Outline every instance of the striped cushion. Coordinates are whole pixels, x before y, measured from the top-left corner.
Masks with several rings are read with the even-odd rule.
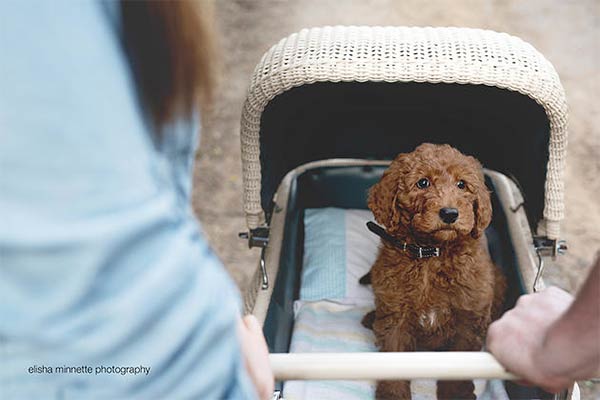
[[[303,266],[301,279],[300,300],[311,301],[327,299],[344,300],[350,300],[360,302],[372,302],[373,296],[369,288],[359,284],[358,280],[369,270],[376,258],[379,238],[367,230],[366,222],[373,219],[372,213],[368,210],[347,210],[336,208],[323,208],[319,209],[306,209],[304,219],[305,229]]]

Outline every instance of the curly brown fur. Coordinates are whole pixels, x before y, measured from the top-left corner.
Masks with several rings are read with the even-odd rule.
[[[440,257],[417,259],[410,254],[386,242],[382,242],[377,259],[370,272],[376,307],[375,313],[366,315],[362,323],[372,326],[380,351],[415,351],[422,350],[477,351],[481,349],[487,328],[496,312],[500,310],[505,288],[505,278],[491,260],[482,233],[490,223],[492,215],[490,196],[485,184],[481,165],[475,158],[466,156],[448,145],[422,144],[412,152],[398,155],[380,181],[370,190],[368,203],[378,223],[384,225],[388,233],[400,240],[422,246],[435,246],[441,249]],[[469,381],[440,382],[437,389],[438,398],[475,398],[473,383]],[[377,387],[376,398],[410,398],[410,383],[406,381],[380,381]],[[452,224],[441,221],[440,210],[445,207],[457,208],[459,217]],[[431,185],[419,189],[417,182],[426,177]],[[456,184],[461,180],[465,182],[464,188]]]

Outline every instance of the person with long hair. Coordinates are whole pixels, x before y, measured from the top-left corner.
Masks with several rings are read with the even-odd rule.
[[[242,399],[268,396],[273,384],[261,330],[254,318],[239,319],[239,293],[205,240],[190,205],[191,178],[201,105],[210,102],[214,74],[209,3],[183,1],[59,2],[8,2],[0,2],[0,241],[0,399],[78,398],[200,399]]]

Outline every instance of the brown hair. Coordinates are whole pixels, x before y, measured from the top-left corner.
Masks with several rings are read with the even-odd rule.
[[[211,1],[136,1],[120,0],[121,7],[124,44],[129,57],[142,103],[148,110],[156,126],[160,127],[177,117],[189,115],[199,106],[205,109],[212,94],[215,69],[213,63],[215,50],[212,31],[213,9]]]

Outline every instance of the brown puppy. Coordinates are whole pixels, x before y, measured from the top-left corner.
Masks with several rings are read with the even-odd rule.
[[[487,328],[491,321],[501,310],[505,287],[504,277],[490,259],[483,232],[490,223],[492,214],[490,196],[485,184],[481,165],[475,158],[466,156],[448,145],[422,144],[411,153],[399,154],[379,182],[370,190],[368,204],[379,224],[383,225],[389,237],[382,242],[377,259],[371,270],[371,279],[376,302],[376,310],[366,315],[362,323],[373,328],[380,351],[414,351],[421,350],[476,351],[481,350]],[[437,393],[438,399],[475,399],[473,381],[438,381]],[[380,381],[377,386],[376,397],[382,399],[410,399],[410,383],[406,381]],[[436,253],[436,248],[439,255],[419,259],[419,253],[430,255]],[[401,243],[406,243],[408,247],[403,250]]]

